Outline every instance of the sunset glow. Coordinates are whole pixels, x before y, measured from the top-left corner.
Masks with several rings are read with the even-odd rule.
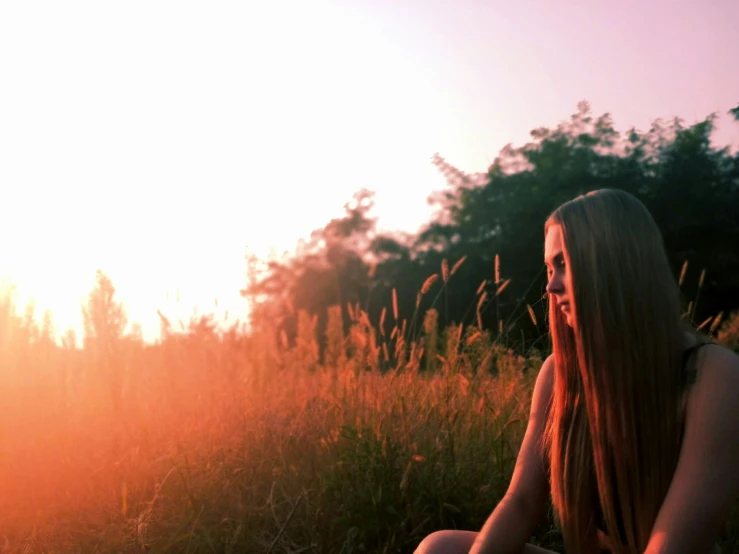
[[[503,508],[537,513],[547,479],[540,467],[558,468],[555,456],[563,453],[569,476],[587,475],[584,463],[605,458],[558,449],[557,416],[563,415],[579,449],[594,445],[579,399],[590,367],[575,367],[572,340],[549,330],[550,315],[569,302],[591,318],[576,333],[630,354],[617,367],[625,417],[647,398],[656,422],[673,410],[679,385],[689,414],[699,414],[675,368],[679,319],[739,353],[739,311],[735,249],[739,144],[738,1],[661,0],[614,2],[453,0],[173,1],[24,0],[0,3],[0,544],[2,552],[177,553],[247,552],[251,554],[412,552],[442,529],[474,529],[510,490]],[[680,310],[661,251],[637,248],[659,243],[656,232],[616,241],[638,212],[564,208],[560,249],[577,255],[542,269],[543,227],[555,206],[595,188],[623,189],[617,201],[637,196],[664,232],[670,267],[683,263],[678,287],[689,303]],[[538,525],[530,542],[560,553],[564,547],[550,508],[546,525]],[[718,540],[725,552],[739,552],[739,504]],[[522,550],[524,534],[492,531],[508,543],[501,550]],[[546,427],[552,430],[552,456],[535,447]],[[705,391],[701,376],[718,374],[689,367],[695,390]],[[643,438],[642,457],[670,462]],[[578,338],[577,352],[597,361],[595,347]],[[644,270],[643,260],[656,260],[662,273]],[[513,512],[496,519],[530,525]],[[514,466],[525,487],[510,488]],[[603,233],[592,225],[617,214]],[[577,481],[583,499],[597,490]],[[706,465],[708,448],[692,448]],[[714,461],[727,464],[731,445]],[[545,405],[556,408],[547,427]],[[654,348],[645,339],[670,338]],[[661,442],[677,453],[669,433]]]
[[[647,126],[654,114],[679,115],[691,120],[731,107],[739,82],[724,67],[734,58],[719,42],[696,43],[692,59],[671,58],[680,39],[675,29],[707,26],[716,42],[731,19],[729,4],[701,8],[702,18],[692,17],[693,7],[669,8],[675,19],[658,26],[664,2],[629,8],[599,8],[586,16],[580,8],[538,6],[536,18],[525,7],[444,4],[323,2],[276,4],[131,2],[119,7],[92,2],[26,2],[0,7],[0,68],[6,84],[0,91],[0,177],[4,214],[0,221],[0,273],[17,285],[21,305],[35,297],[38,317],[50,308],[59,331],[80,326],[79,307],[100,268],[111,276],[134,321],[141,321],[147,339],[157,336],[157,308],[177,319],[212,310],[218,297],[220,314],[244,317],[246,308],[237,291],[244,286],[244,255],[248,250],[262,257],[293,250],[298,240],[342,213],[342,207],[360,187],[376,191],[381,228],[413,231],[429,219],[428,195],[445,184],[428,160],[437,151],[467,172],[484,171],[505,142],[526,142],[529,130],[545,122],[555,124],[582,99],[613,113],[617,126]],[[598,23],[633,33],[628,45],[586,31]],[[638,69],[648,50],[659,73]],[[736,141],[736,132],[719,126],[718,141]]]
[[[436,146],[438,122],[428,114],[447,111],[425,69],[402,53],[398,44],[376,40],[376,25],[357,14],[325,4],[293,5],[286,19],[278,9],[228,6],[220,10],[187,5],[141,2],[120,10],[91,3],[4,6],[1,16],[2,72],[16,86],[3,89],[2,130],[4,205],[0,270],[17,284],[21,301],[34,296],[39,313],[50,308],[59,327],[79,324],[79,304],[93,282],[96,267],[109,273],[135,320],[143,321],[146,336],[156,333],[156,309],[187,319],[195,306],[211,312],[218,297],[222,313],[245,314],[238,292],[244,285],[244,254],[248,250],[261,256],[293,250],[297,241],[339,214],[358,187],[388,189],[388,183],[404,186],[385,200],[388,223],[409,227],[420,224],[424,216],[424,196],[439,179],[427,161]],[[179,290],[179,310],[173,304]]]

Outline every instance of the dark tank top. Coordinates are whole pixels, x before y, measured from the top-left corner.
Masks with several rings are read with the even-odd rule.
[[[689,363],[694,353],[703,346],[714,343],[708,341],[706,342],[698,343],[688,348],[683,352],[682,361],[682,365],[686,373],[687,387],[693,386],[697,378],[697,365],[694,363]],[[603,535],[607,537],[605,522],[601,508],[598,505],[597,514],[597,530]],[[625,527],[619,511],[616,514],[619,533],[625,537]],[[601,554],[606,554],[612,551],[606,548],[601,548]]]

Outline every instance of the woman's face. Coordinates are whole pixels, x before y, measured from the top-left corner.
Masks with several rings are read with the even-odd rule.
[[[564,254],[564,244],[560,225],[551,225],[548,230],[545,239],[545,263],[547,270],[548,282],[546,290],[550,295],[550,300],[554,297],[558,309],[562,311],[569,326],[574,326],[574,317],[571,304],[571,281],[569,270],[566,266]]]

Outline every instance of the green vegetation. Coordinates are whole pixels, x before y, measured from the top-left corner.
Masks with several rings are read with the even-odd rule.
[[[252,301],[251,326],[220,330],[207,315],[176,328],[161,314],[161,342],[145,345],[135,328],[126,334],[127,318],[110,279],[101,273],[84,309],[85,333],[82,350],[68,331],[57,345],[49,315],[38,329],[31,305],[19,316],[11,288],[0,293],[0,539],[4,552],[184,552],[315,553],[410,552],[427,533],[444,528],[479,529],[507,488],[528,415],[533,382],[548,349],[541,268],[543,221],[557,203],[597,187],[622,187],[642,198],[659,223],[682,286],[694,300],[686,304],[685,317],[732,349],[739,350],[739,216],[739,155],[710,147],[711,118],[686,129],[679,120],[644,132],[615,133],[608,115],[593,119],[584,103],[568,123],[532,132],[533,142],[518,149],[505,148],[485,175],[466,176],[438,157],[434,160],[449,179],[450,189],[435,196],[440,214],[415,238],[377,234],[371,216],[372,194],[360,191],[342,219],[332,221],[292,257],[263,267],[251,259],[245,295]],[[739,551],[739,505],[721,538],[725,553]],[[549,519],[538,528],[533,542],[561,551],[560,539]]]
[[[536,310],[544,290],[543,225],[551,211],[564,201],[597,188],[619,188],[634,194],[650,210],[663,234],[668,255],[676,275],[686,260],[690,263],[682,287],[692,299],[702,279],[699,302],[685,307],[696,324],[739,309],[739,150],[717,149],[711,141],[715,115],[689,126],[679,119],[655,121],[649,130],[617,131],[609,114],[594,115],[585,101],[570,118],[554,128],[538,128],[531,132],[532,141],[520,147],[506,146],[484,173],[467,175],[437,155],[432,160],[449,182],[446,188],[429,196],[437,214],[413,237],[378,231],[372,212],[374,197],[370,191],[360,190],[346,206],[346,214],[314,232],[312,239],[292,255],[264,264],[252,259],[250,278],[243,293],[254,302],[254,314],[280,322],[291,342],[297,330],[296,309],[318,314],[317,329],[323,333],[329,306],[360,303],[372,323],[379,327],[381,313],[390,303],[393,288],[397,293],[399,318],[410,320],[417,307],[417,293],[430,274],[438,272],[443,261],[466,260],[455,276],[455,287],[445,290],[437,305],[439,329],[455,323],[477,324],[476,305],[480,286],[488,293],[479,314],[483,327],[496,332],[503,317],[505,325],[516,325],[508,334],[525,343],[541,338],[546,326],[539,310],[536,326],[527,314],[526,304]],[[440,278],[420,305],[418,323],[440,289]],[[492,300],[501,280],[510,282],[505,295]],[[506,261],[502,274],[493,274],[495,255]],[[393,321],[385,318],[385,332],[390,332]],[[344,323],[348,326],[348,313],[344,312]]]
[[[523,356],[480,327],[456,325],[438,332],[436,311],[428,311],[418,336],[412,337],[405,322],[396,322],[387,337],[369,324],[366,312],[354,305],[347,334],[338,323],[338,306],[330,312],[326,356],[319,360],[315,318],[299,312],[299,333],[292,347],[274,325],[263,324],[247,336],[236,328],[219,333],[207,317],[191,321],[183,333],[176,333],[162,317],[163,342],[147,346],[134,336],[113,335],[124,316],[109,279],[100,275],[87,307],[88,320],[98,322],[82,350],[57,346],[26,317],[16,316],[10,295],[3,304],[0,359],[5,376],[0,384],[3,448],[0,460],[0,522],[7,552],[410,552],[427,533],[443,528],[478,529],[506,490],[526,423],[532,386],[545,353],[533,347]],[[554,549],[562,547],[550,520],[541,523],[533,541]],[[721,542],[729,553],[739,547],[739,509],[735,513]],[[737,314],[717,328],[721,340],[735,341]]]

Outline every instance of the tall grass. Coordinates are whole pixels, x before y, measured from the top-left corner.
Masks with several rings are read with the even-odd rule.
[[[5,552],[199,552],[299,553],[410,552],[427,533],[443,528],[478,529],[506,490],[527,420],[532,387],[544,354],[531,348],[524,357],[475,324],[438,329],[437,312],[429,310],[414,336],[391,305],[394,331],[377,330],[358,306],[348,307],[352,323],[345,335],[340,306],[329,310],[324,357],[320,359],[315,316],[298,313],[298,338],[290,345],[277,329],[265,323],[248,337],[234,329],[218,333],[206,318],[192,322],[180,335],[168,328],[163,343],[149,346],[128,338],[115,350],[119,378],[115,394],[98,360],[88,351],[57,347],[6,305],[0,333],[0,547]],[[544,521],[532,541],[551,548],[561,548],[558,534]],[[737,513],[722,541],[727,552],[738,550]],[[444,287],[451,275],[442,269]]]

